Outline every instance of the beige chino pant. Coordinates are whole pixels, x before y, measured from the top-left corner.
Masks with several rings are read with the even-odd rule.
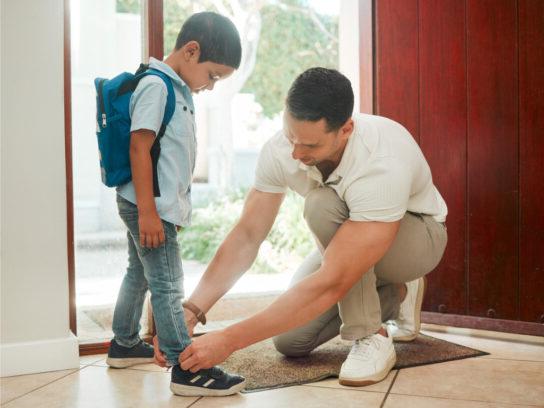
[[[315,348],[339,334],[346,340],[355,340],[377,332],[383,322],[397,317],[400,303],[397,284],[408,282],[423,276],[430,272],[437,266],[443,255],[447,241],[447,233],[445,225],[436,221],[432,216],[411,213],[407,212],[400,222],[399,230],[392,245],[382,259],[362,277],[338,303],[323,314],[305,325],[275,337],[274,343],[278,351],[289,356],[301,356],[307,354]],[[295,274],[290,284],[291,287],[310,274],[318,270],[321,265],[323,252],[342,223],[349,219],[349,211],[345,202],[340,199],[334,190],[328,187],[311,190],[305,200],[304,217],[316,240],[318,248],[305,259]]]

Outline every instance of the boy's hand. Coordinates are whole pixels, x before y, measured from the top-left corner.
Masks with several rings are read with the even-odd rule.
[[[165,356],[160,349],[160,347],[157,334],[153,337],[154,357],[154,363],[160,366],[161,367],[166,367],[166,360]]]
[[[139,215],[139,223],[140,245],[143,247],[152,248],[156,248],[163,244],[165,240],[165,236],[162,222],[159,216],[155,213],[156,214],[149,214]]]

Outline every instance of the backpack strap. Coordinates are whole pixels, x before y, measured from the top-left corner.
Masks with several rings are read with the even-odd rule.
[[[175,110],[175,95],[171,79],[168,75],[158,70],[154,69],[148,69],[144,75],[155,75],[160,77],[164,82],[167,88],[168,93],[167,98],[166,106],[161,128],[157,137],[159,138],[163,136],[166,128],[172,117]]]
[[[149,69],[147,65],[142,64],[136,73],[137,76],[152,75],[160,76],[167,88],[167,98],[165,110],[162,123],[156,138],[151,148],[150,152],[152,160],[153,178],[153,187],[154,197],[160,197],[160,191],[158,179],[158,162],[161,150],[160,145],[160,140],[164,135],[166,128],[172,117],[176,107],[174,90],[171,79],[164,73],[155,69]]]

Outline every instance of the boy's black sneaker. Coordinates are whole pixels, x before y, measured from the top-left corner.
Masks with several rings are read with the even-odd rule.
[[[152,346],[141,340],[138,344],[130,348],[128,348],[120,345],[112,338],[106,362],[110,367],[117,368],[125,368],[140,364],[152,363],[154,360],[154,350]]]
[[[245,386],[245,378],[237,375],[232,375],[224,371],[220,368],[216,366],[209,369],[202,369],[195,373],[181,369],[179,365],[172,366],[171,383],[170,388],[174,394],[182,396],[224,396],[234,394],[242,390]]]

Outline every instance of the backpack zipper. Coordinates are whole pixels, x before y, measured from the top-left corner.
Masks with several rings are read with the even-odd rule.
[[[100,106],[102,114],[101,113],[102,121],[102,127],[106,129],[107,124],[106,115],[104,106],[103,95],[103,87],[105,80],[106,79],[102,79],[100,82],[99,87],[100,89],[99,94],[99,98]]]

